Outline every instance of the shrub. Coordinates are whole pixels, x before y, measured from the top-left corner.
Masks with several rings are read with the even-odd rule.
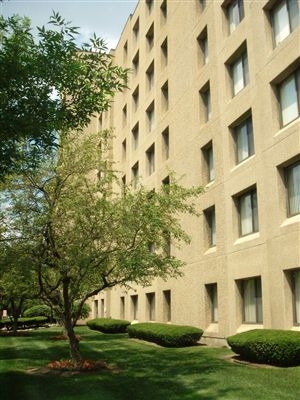
[[[166,324],[158,323],[138,323],[128,327],[128,333],[130,338],[136,338],[148,341],[153,342],[162,346],[167,347],[182,347],[195,345],[200,339],[204,331],[195,327]]]
[[[127,328],[130,324],[130,322],[125,320],[121,320],[108,318],[98,318],[91,320],[87,321],[87,325],[90,329],[99,331],[105,333],[125,333],[127,330]]]
[[[48,320],[48,318],[43,316],[38,316],[36,317],[24,317],[18,318],[17,325],[17,330],[22,329],[37,328],[44,325]],[[11,319],[0,320],[0,329],[5,328],[8,330],[12,330],[13,326],[13,323]]]
[[[278,366],[287,366],[300,365],[300,332],[279,330],[263,329],[244,332],[227,338],[227,342],[234,352],[240,355],[241,358],[248,361],[259,363],[263,363]]]
[[[24,311],[24,317],[31,317],[44,316],[50,318],[51,314],[51,308],[48,306],[44,304],[38,304],[40,305],[36,305],[29,308]]]

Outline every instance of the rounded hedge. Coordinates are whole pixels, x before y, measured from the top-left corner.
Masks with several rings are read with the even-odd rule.
[[[148,341],[153,342],[162,346],[167,347],[183,347],[195,345],[200,339],[204,331],[195,327],[168,324],[156,323],[138,323],[132,325],[128,327],[128,331],[129,337]]]
[[[291,366],[300,365],[300,332],[280,330],[264,329],[257,329],[237,334],[227,338],[227,341],[232,350],[243,359],[251,362],[268,364],[276,366]]]
[[[24,311],[24,317],[33,317],[44,316],[49,318],[51,315],[51,309],[48,305],[42,304],[38,304],[40,305],[35,305],[29,308]]]
[[[109,318],[95,318],[97,319],[88,320],[86,324],[90,329],[102,332],[103,333],[125,333],[127,330],[127,328],[130,324],[130,322],[125,320],[121,320]]]

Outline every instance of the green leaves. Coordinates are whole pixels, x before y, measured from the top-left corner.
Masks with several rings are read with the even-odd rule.
[[[57,13],[53,12],[49,22],[50,28],[43,26],[38,28],[38,40],[33,36],[28,19],[15,16],[7,19],[0,16],[0,181],[6,174],[26,167],[36,167],[50,147],[56,147],[57,131],[61,135],[74,130],[79,130],[88,125],[93,115],[107,110],[115,92],[125,88],[127,80],[127,70],[113,65],[104,41],[95,35],[91,38],[90,42],[78,48],[79,31]],[[54,88],[57,94],[56,98],[52,96]]]

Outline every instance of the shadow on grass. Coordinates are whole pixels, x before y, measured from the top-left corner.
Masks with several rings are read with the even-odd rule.
[[[57,333],[52,330],[34,332],[29,336],[15,339],[18,346],[5,348],[2,341],[0,353],[0,362],[2,359],[2,372],[0,376],[0,398],[14,400],[81,400],[85,399],[92,400],[190,400],[199,399],[212,400],[225,398],[238,399],[239,384],[232,385],[228,384],[222,388],[217,380],[218,374],[222,375],[222,370],[229,370],[233,366],[217,358],[208,348],[204,353],[202,347],[196,347],[176,349],[170,349],[153,346],[127,339],[127,335],[105,335],[81,329],[78,333],[82,336],[81,348],[84,358],[100,359],[119,367],[118,373],[108,371],[67,376],[49,374],[43,375],[31,375],[24,371],[24,365],[28,367],[39,364],[44,367],[43,360],[66,357],[68,353],[68,343],[64,341],[57,343],[50,338]],[[3,366],[7,362],[7,369]],[[14,363],[9,367],[10,362]]]

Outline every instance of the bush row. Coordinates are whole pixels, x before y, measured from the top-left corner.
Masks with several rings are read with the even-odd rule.
[[[44,325],[48,322],[48,318],[43,316],[38,316],[40,317],[27,317],[29,318],[23,317],[19,318],[17,324],[17,329],[23,329],[36,328]],[[0,329],[6,328],[8,330],[12,330],[13,328],[13,322],[9,319],[2,319],[4,320],[0,320]]]
[[[127,328],[130,324],[130,322],[125,320],[121,320],[109,318],[98,318],[87,321],[87,325],[90,329],[98,331],[105,333],[125,333],[127,330]]]
[[[268,364],[278,366],[289,366],[300,365],[300,333],[293,331],[262,329],[257,329],[237,334],[227,338],[227,341],[232,350],[243,359],[251,362]]]
[[[195,327],[166,324],[158,323],[138,323],[132,325],[128,327],[128,333],[130,338],[136,338],[148,341],[153,342],[162,346],[167,347],[182,347],[195,345],[200,339],[204,331]]]

